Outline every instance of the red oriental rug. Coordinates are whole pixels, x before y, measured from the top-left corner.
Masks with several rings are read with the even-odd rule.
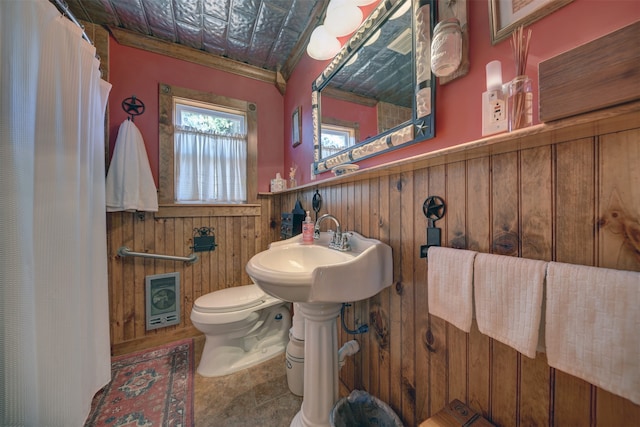
[[[94,396],[91,410],[84,427],[102,426],[115,427],[125,426],[130,427],[156,427],[160,426],[189,427],[193,425],[194,367],[194,348],[193,339],[187,339],[167,345],[135,353],[112,358],[112,380]]]

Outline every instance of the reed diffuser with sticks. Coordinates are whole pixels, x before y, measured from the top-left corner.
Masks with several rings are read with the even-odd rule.
[[[516,76],[509,84],[509,131],[515,130],[527,127],[532,125],[532,103],[533,99],[530,79],[526,74],[526,70],[531,34],[530,28],[526,33],[521,25],[512,33],[511,46],[514,57]]]

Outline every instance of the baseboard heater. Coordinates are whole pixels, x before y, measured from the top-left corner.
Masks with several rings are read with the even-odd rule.
[[[169,273],[145,276],[146,294],[145,292],[146,306],[146,330],[152,330],[178,324],[180,323],[180,272]]]

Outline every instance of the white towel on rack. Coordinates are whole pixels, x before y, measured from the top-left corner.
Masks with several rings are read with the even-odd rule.
[[[125,120],[120,126],[106,181],[106,207],[108,212],[117,211],[158,211],[157,191],[155,186],[142,136],[139,130],[131,120]]]
[[[514,348],[521,353],[531,358],[535,358],[540,332],[544,284],[547,262],[515,257],[480,253],[476,256],[474,267],[474,283],[475,313],[480,332]]]
[[[549,365],[630,400],[640,405],[640,272],[627,271],[551,262],[548,269],[547,285],[546,334],[547,357]]]
[[[443,319],[465,332],[469,332],[471,327],[473,315],[473,263],[477,252],[472,251],[433,246],[428,249],[428,305],[429,313]]]

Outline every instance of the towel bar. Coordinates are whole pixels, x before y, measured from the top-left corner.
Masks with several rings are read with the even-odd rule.
[[[123,257],[129,256],[149,258],[166,260],[173,261],[184,261],[190,263],[195,263],[199,259],[196,254],[192,254],[188,257],[184,257],[167,255],[148,253],[132,252],[128,247],[123,246],[118,249],[117,254]]]

